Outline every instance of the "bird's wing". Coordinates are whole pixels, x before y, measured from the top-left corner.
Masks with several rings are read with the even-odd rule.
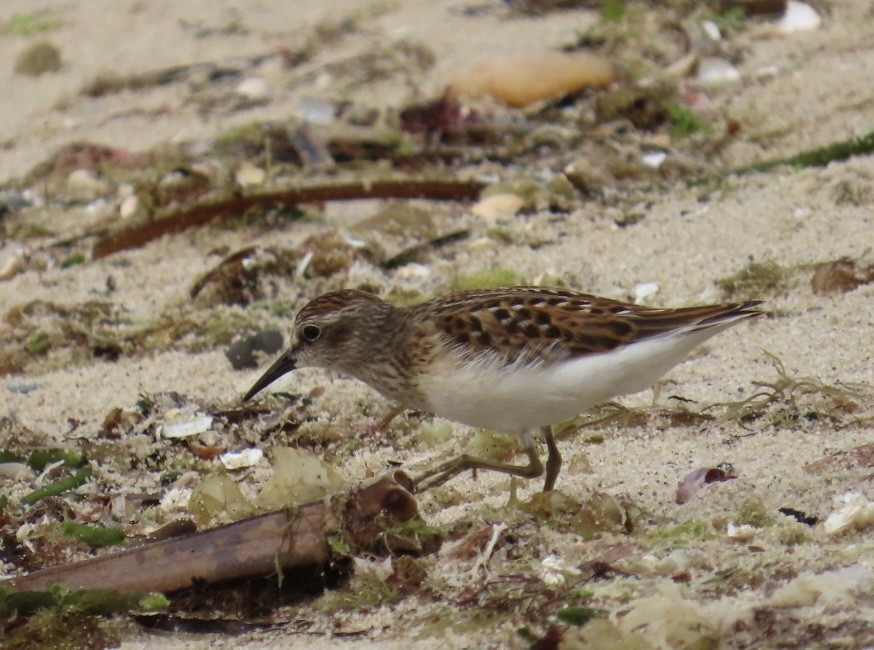
[[[753,308],[758,302],[671,309],[652,308],[570,291],[532,287],[463,292],[433,300],[413,308],[419,319],[428,319],[465,354],[498,353],[510,362],[520,359],[550,363],[568,358],[602,353],[649,338],[712,327],[727,321],[756,316],[763,313]]]

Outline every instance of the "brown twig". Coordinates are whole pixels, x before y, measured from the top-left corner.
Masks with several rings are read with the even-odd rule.
[[[202,225],[217,218],[238,215],[254,209],[265,209],[304,203],[366,199],[424,199],[454,201],[471,200],[477,198],[485,184],[474,181],[434,180],[399,180],[325,185],[289,189],[243,196],[235,196],[186,208],[165,217],[159,218],[121,230],[98,241],[92,251],[92,258],[99,259],[119,251],[140,246],[163,235],[181,231],[190,227]]]

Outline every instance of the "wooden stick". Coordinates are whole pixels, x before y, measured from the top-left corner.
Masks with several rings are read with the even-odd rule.
[[[485,184],[473,181],[439,180],[398,180],[325,185],[289,189],[227,198],[211,202],[197,204],[174,213],[123,229],[98,241],[92,249],[92,259],[99,259],[119,251],[138,247],[165,234],[178,232],[190,227],[202,225],[217,218],[243,214],[251,209],[266,209],[303,203],[315,203],[327,201],[343,201],[363,199],[421,199],[458,201],[476,199]]]
[[[325,565],[331,558],[327,537],[339,534],[351,550],[373,551],[387,523],[408,521],[417,514],[417,505],[412,495],[413,483],[404,472],[397,470],[372,483],[355,488],[348,492],[292,509],[276,511],[205,531],[124,550],[114,554],[46,569],[3,582],[20,591],[43,591],[53,582],[62,583],[69,589],[103,589],[120,592],[172,592],[198,584],[209,584],[242,578],[271,575],[279,569]]]

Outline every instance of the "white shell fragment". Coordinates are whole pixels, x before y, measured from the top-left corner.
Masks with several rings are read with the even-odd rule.
[[[158,427],[158,437],[171,438],[183,438],[199,434],[209,430],[213,421],[213,417],[209,415],[195,414],[178,409],[171,409],[166,412],[165,417],[165,422]]]
[[[737,525],[732,522],[728,522],[726,534],[728,538],[737,541],[747,541],[753,538],[756,534],[756,530],[753,526],[746,524]]]
[[[856,492],[848,492],[836,497],[835,501],[839,508],[830,515],[824,523],[824,529],[827,535],[838,535],[852,529],[861,530],[874,524],[874,501],[869,501],[863,494]]]
[[[577,576],[581,574],[580,570],[576,567],[568,564],[556,555],[550,554],[545,557],[542,561],[541,568],[541,578],[545,585],[552,587],[560,586],[565,584],[568,576]]]
[[[220,456],[219,459],[226,469],[231,470],[242,469],[256,465],[263,458],[263,452],[257,448],[249,448],[236,452],[228,452]]]
[[[701,24],[702,29],[709,38],[714,41],[720,41],[722,37],[720,30],[717,24],[711,20],[704,20]]]
[[[266,97],[268,93],[268,85],[266,81],[259,77],[250,77],[243,80],[235,89],[237,93],[249,99],[257,100]]]
[[[659,169],[667,157],[667,153],[663,151],[656,151],[643,154],[641,157],[642,163],[646,166],[653,169]]]
[[[699,61],[697,77],[698,82],[703,86],[713,86],[738,82],[741,78],[739,70],[728,61],[718,57],[704,57]]]
[[[816,604],[827,606],[834,603],[846,602],[858,598],[858,593],[869,593],[874,570],[859,563],[847,567],[818,574],[803,572],[790,582],[774,591],[768,604],[774,607],[806,607]]]
[[[192,493],[192,488],[172,488],[165,493],[159,504],[159,508],[162,512],[171,513],[186,512]]]
[[[644,303],[655,296],[659,292],[660,288],[658,282],[653,281],[649,282],[640,283],[634,287],[634,302],[638,304]]]
[[[812,31],[817,29],[821,26],[822,18],[811,5],[795,0],[788,0],[785,12],[777,24],[777,30],[782,33],[786,34],[807,31]]]

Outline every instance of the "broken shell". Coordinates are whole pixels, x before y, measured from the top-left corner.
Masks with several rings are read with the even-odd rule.
[[[869,501],[863,494],[856,492],[848,492],[836,497],[835,501],[840,507],[828,517],[824,524],[824,529],[827,535],[837,535],[852,529],[860,530],[874,524],[874,501]]]
[[[180,438],[187,437],[199,434],[209,430],[213,421],[213,416],[198,414],[193,416],[178,409],[170,409],[165,415],[165,422],[158,427],[158,437],[171,438]]]
[[[231,470],[241,469],[253,466],[259,462],[263,456],[263,452],[257,448],[250,448],[235,452],[228,452],[220,456],[219,459],[226,469]]]
[[[748,524],[736,525],[732,522],[729,522],[727,526],[727,535],[730,539],[738,541],[746,541],[753,538],[756,533],[756,528]]]

